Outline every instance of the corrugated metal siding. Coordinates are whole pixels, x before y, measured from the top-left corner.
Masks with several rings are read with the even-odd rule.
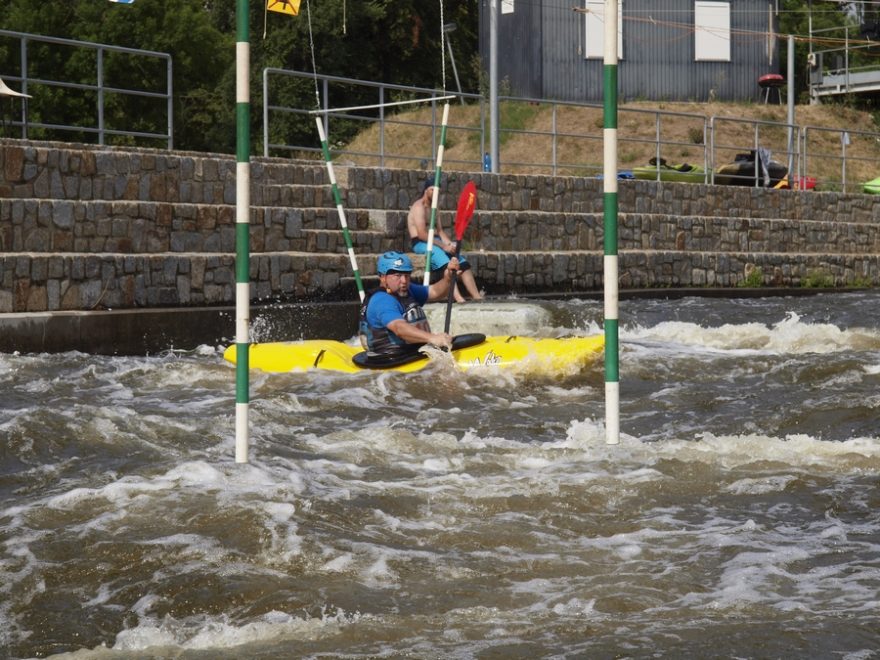
[[[771,13],[772,2],[765,0],[736,0],[731,3],[731,62],[694,62],[694,0],[623,0],[623,57],[618,68],[620,100],[656,100],[707,101],[712,96],[718,100],[758,100],[761,92],[756,81],[762,74],[780,71],[778,44],[764,36],[772,25],[775,31],[776,19]],[[583,58],[584,16],[571,10],[574,3],[584,6],[582,0],[515,0],[515,12],[499,16],[499,81],[508,78],[514,95],[573,101],[602,102],[602,60]],[[489,68],[489,0],[481,0],[480,44],[485,70]]]
[[[509,86],[509,93],[516,96],[542,98],[542,27],[543,3],[539,0],[516,0],[514,13],[499,15],[498,43],[499,85]],[[482,55],[483,67],[487,75],[489,71],[489,13],[490,0],[481,0],[480,9],[480,51]]]
[[[579,4],[579,0],[566,3],[562,0],[547,0],[545,4],[544,40],[544,77],[542,81],[543,98],[558,98],[562,100],[584,100],[584,95],[592,83],[591,78],[598,72],[600,90],[602,77],[601,60],[599,68],[594,71],[583,65],[589,61],[583,60],[582,51],[584,40],[584,15],[572,12],[572,6]],[[553,89],[552,95],[548,95],[548,89]],[[564,92],[565,96],[555,96]]]

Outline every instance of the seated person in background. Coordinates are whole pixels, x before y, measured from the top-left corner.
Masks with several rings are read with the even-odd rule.
[[[379,257],[377,266],[380,288],[368,294],[360,310],[359,333],[361,342],[365,350],[387,356],[416,352],[420,346],[427,343],[437,346],[451,347],[453,337],[446,333],[432,333],[422,305],[428,302],[447,298],[453,272],[458,269],[458,260],[452,256],[441,280],[428,287],[410,282],[413,265],[409,257],[399,252],[387,252]]]
[[[433,190],[433,181],[429,178],[423,184],[421,197],[412,204],[409,210],[407,221],[407,225],[413,251],[417,254],[425,254],[427,249],[428,230]],[[435,229],[434,244],[430,257],[431,281],[434,281],[448,264],[451,256],[455,254],[456,244],[450,238],[443,229],[438,210],[435,220]],[[463,256],[459,255],[460,270],[459,279],[473,300],[478,300],[482,298],[469,263]],[[464,302],[464,298],[456,287],[454,294],[456,302]]]

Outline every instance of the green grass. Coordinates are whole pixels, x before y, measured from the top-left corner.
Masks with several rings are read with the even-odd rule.
[[[747,272],[742,282],[739,283],[738,287],[749,288],[758,288],[763,286],[763,270],[759,265]]]
[[[801,281],[801,287],[806,288],[828,288],[834,286],[834,277],[827,271],[823,269],[817,269],[808,272],[806,276]]]

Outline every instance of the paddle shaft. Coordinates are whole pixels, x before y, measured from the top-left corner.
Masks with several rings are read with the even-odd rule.
[[[446,313],[444,325],[444,333],[449,333],[451,324],[451,312],[456,288],[458,269],[453,271],[451,281],[450,288],[448,293]],[[456,241],[455,259],[458,259],[460,252],[461,239]]]

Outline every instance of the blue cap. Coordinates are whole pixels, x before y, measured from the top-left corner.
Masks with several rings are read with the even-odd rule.
[[[413,271],[413,265],[409,257],[402,253],[394,251],[390,251],[383,254],[378,258],[377,269],[378,274],[384,275],[391,271],[406,272],[408,273]]]

